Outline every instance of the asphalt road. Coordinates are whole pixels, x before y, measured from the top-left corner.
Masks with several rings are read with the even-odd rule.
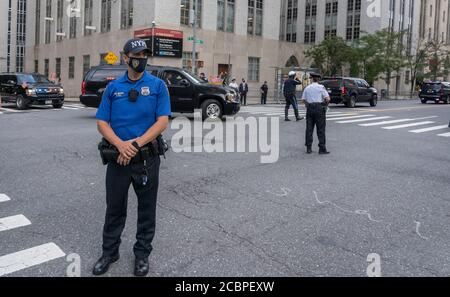
[[[313,155],[306,155],[304,144],[305,122],[280,122],[280,156],[277,163],[261,164],[259,153],[170,153],[162,163],[157,218],[157,232],[150,261],[152,276],[366,276],[368,254],[375,253],[381,256],[381,272],[383,276],[450,276],[450,137],[444,137],[449,133],[450,105],[423,105],[414,100],[395,102],[381,102],[375,109],[361,103],[355,110],[332,106],[327,129],[329,156],[318,156],[316,146]],[[95,123],[95,110],[73,106],[59,111],[36,109],[23,113],[0,109],[0,219],[23,214],[23,226],[3,230],[0,223],[0,271],[7,276],[65,276],[69,261],[61,255],[78,254],[81,260],[81,276],[90,276],[92,266],[101,253],[101,237],[105,208],[105,170],[100,161],[97,149],[99,138]],[[136,227],[136,197],[131,189],[127,225],[123,233],[120,261],[112,266],[107,276],[132,276],[134,257],[132,251]],[[1,266],[18,257],[15,253],[53,242],[51,252],[22,257],[23,265],[16,263],[10,267]],[[244,117],[282,114],[282,106],[258,107],[243,108]],[[177,131],[171,130],[164,135],[169,139]],[[418,122],[417,126],[397,127]],[[33,261],[42,263],[26,268]],[[427,131],[409,131],[431,128]]]

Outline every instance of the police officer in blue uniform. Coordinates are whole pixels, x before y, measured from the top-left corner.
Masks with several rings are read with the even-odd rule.
[[[289,71],[289,78],[285,81],[283,91],[284,89],[284,94],[286,102],[285,111],[285,121],[290,121],[289,116],[289,109],[292,104],[294,110],[295,116],[297,121],[301,121],[305,118],[299,116],[298,104],[297,99],[295,94],[296,92],[296,86],[301,84],[302,82],[296,79],[296,75],[297,75],[295,71],[291,71],[290,73]]]
[[[312,154],[313,135],[314,129],[316,126],[319,142],[319,154],[330,154],[326,147],[326,136],[325,132],[326,128],[326,114],[330,100],[329,94],[323,85],[317,83],[321,80],[321,75],[316,73],[310,73],[313,82],[307,87],[305,89],[302,96],[302,101],[304,99],[307,110],[306,119],[307,123],[306,128],[306,145],[308,154]]]
[[[170,100],[167,88],[163,81],[151,75],[145,71],[150,52],[145,41],[138,39],[133,39],[128,41],[124,47],[124,61],[128,66],[127,72],[121,77],[109,84],[106,89],[96,116],[98,129],[103,138],[118,150],[118,158],[108,163],[106,177],[106,213],[103,231],[103,250],[102,257],[98,260],[93,269],[93,275],[101,275],[107,272],[111,264],[119,260],[119,246],[121,242],[121,235],[125,225],[127,210],[128,191],[131,183],[138,198],[138,216],[136,242],[134,246],[135,262],[134,275],[139,276],[144,276],[148,274],[149,268],[148,258],[152,250],[152,242],[155,232],[155,217],[159,179],[160,158],[158,154],[143,154],[145,148],[149,148],[168,126],[171,113]]]

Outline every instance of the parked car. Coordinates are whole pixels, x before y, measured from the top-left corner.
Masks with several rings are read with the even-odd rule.
[[[241,106],[238,95],[234,89],[224,86],[218,86],[209,84],[195,75],[185,70],[173,67],[151,66],[147,66],[147,71],[151,74],[163,80],[167,85],[170,95],[172,112],[185,113],[193,113],[195,109],[201,109],[203,118],[221,118],[227,115],[233,115],[239,112]],[[82,83],[82,93],[80,96],[81,103],[89,107],[93,107],[98,108],[104,91],[109,82],[123,75],[127,69],[127,65],[103,65],[94,67],[87,72]]]
[[[348,108],[354,108],[358,102],[369,102],[371,107],[376,107],[378,99],[378,94],[377,90],[369,85],[365,80],[360,78],[344,77],[338,77],[334,78],[326,78],[319,83],[323,84],[326,88],[330,95],[331,103],[338,104],[344,103]]]
[[[27,109],[30,105],[37,104],[41,105],[50,104],[55,108],[62,108],[65,97],[63,87],[52,82],[42,75],[33,73],[0,73],[0,89],[1,101],[7,103],[11,102],[16,104],[17,108],[21,110]]]
[[[450,100],[450,82],[430,82],[428,83],[424,83],[421,88],[419,95],[419,97],[422,103],[425,104],[429,101],[433,101],[438,104],[442,101],[446,104],[449,104]]]

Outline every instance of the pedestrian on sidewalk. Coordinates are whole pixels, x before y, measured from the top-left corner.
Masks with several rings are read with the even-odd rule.
[[[264,81],[264,83],[261,87],[260,90],[261,88],[261,103],[262,105],[266,105],[267,103],[268,88],[267,81]]]
[[[289,116],[289,111],[291,104],[293,107],[296,119],[296,121],[300,121],[304,119],[304,118],[299,116],[298,104],[296,96],[296,86],[302,84],[302,82],[297,78],[297,74],[294,70],[288,73],[289,77],[286,81],[285,80],[283,91],[285,98],[286,102],[285,109],[285,121],[290,121]]]
[[[248,85],[245,80],[246,79],[242,79],[242,82],[239,87],[239,92],[241,97],[241,101],[244,106],[248,105],[247,104],[247,95],[249,91],[249,89]]]

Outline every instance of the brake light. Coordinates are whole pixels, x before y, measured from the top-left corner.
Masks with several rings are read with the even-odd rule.
[[[341,87],[341,93],[342,95],[346,95],[347,94],[347,90],[346,87]]]
[[[86,93],[86,82],[84,81],[82,82],[81,91],[82,95],[85,95]]]
[[[116,79],[116,78],[112,76],[109,76],[107,77],[106,78],[107,81],[112,81]]]

